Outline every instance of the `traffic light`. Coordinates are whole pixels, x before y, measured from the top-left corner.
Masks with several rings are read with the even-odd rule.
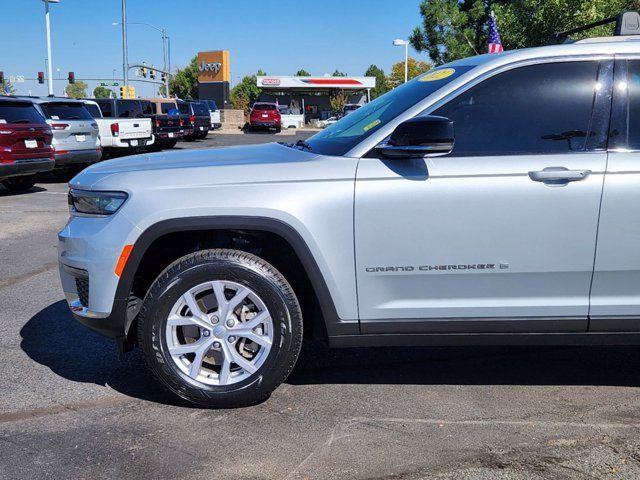
[[[162,72],[161,77],[161,79],[162,83],[166,83],[166,73]]]
[[[2,71],[0,71],[0,86],[4,85],[4,72]]]
[[[126,97],[132,99],[136,98],[135,86],[129,85],[128,88],[128,97]]]
[[[44,84],[44,72],[38,72],[37,77],[39,85],[40,84]]]
[[[74,84],[75,82],[75,76],[74,72],[69,72],[68,75],[68,80],[69,84]]]
[[[142,64],[145,65],[140,68],[140,73],[142,76],[146,78],[147,76],[147,69],[146,65]]]
[[[150,70],[149,71],[149,75],[152,80],[155,79],[156,75],[156,70],[155,70],[153,65],[152,65]]]
[[[122,99],[123,99],[127,98],[128,90],[129,89],[125,86],[121,86],[120,89],[120,94]]]

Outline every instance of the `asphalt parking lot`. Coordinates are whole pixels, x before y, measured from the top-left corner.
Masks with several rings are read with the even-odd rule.
[[[235,410],[202,410],[174,404],[145,373],[140,355],[134,352],[119,360],[114,344],[78,325],[68,312],[57,277],[56,234],[67,220],[66,183],[46,176],[29,194],[12,194],[0,187],[0,353],[0,478],[89,478],[210,479],[214,478],[287,479],[308,478],[477,479],[640,478],[640,351],[636,348],[390,348],[329,350],[318,344],[306,344],[294,373],[268,400],[256,406]],[[307,135],[215,134],[204,141],[178,145],[186,149],[280,140],[290,142]]]

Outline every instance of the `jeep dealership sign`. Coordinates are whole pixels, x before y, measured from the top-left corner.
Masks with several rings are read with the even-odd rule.
[[[198,83],[227,82],[230,80],[230,74],[229,53],[226,49],[221,51],[213,51],[199,52],[197,56],[198,74]]]

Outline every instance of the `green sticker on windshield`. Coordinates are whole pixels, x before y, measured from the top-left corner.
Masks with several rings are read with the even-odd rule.
[[[437,70],[426,74],[420,78],[420,81],[435,81],[443,79],[449,77],[455,73],[455,69],[451,68],[444,68],[446,69]]]
[[[373,128],[381,123],[381,119],[377,119],[365,126],[363,130],[366,132],[372,128]]]

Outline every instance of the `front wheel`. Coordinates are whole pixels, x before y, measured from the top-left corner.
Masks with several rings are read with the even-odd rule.
[[[167,268],[156,280],[145,297],[138,324],[138,339],[150,371],[168,391],[179,398],[200,406],[225,408],[251,405],[263,400],[289,375],[298,357],[303,337],[302,316],[296,296],[287,281],[273,266],[256,256],[236,250],[216,249],[201,251],[182,257]]]

